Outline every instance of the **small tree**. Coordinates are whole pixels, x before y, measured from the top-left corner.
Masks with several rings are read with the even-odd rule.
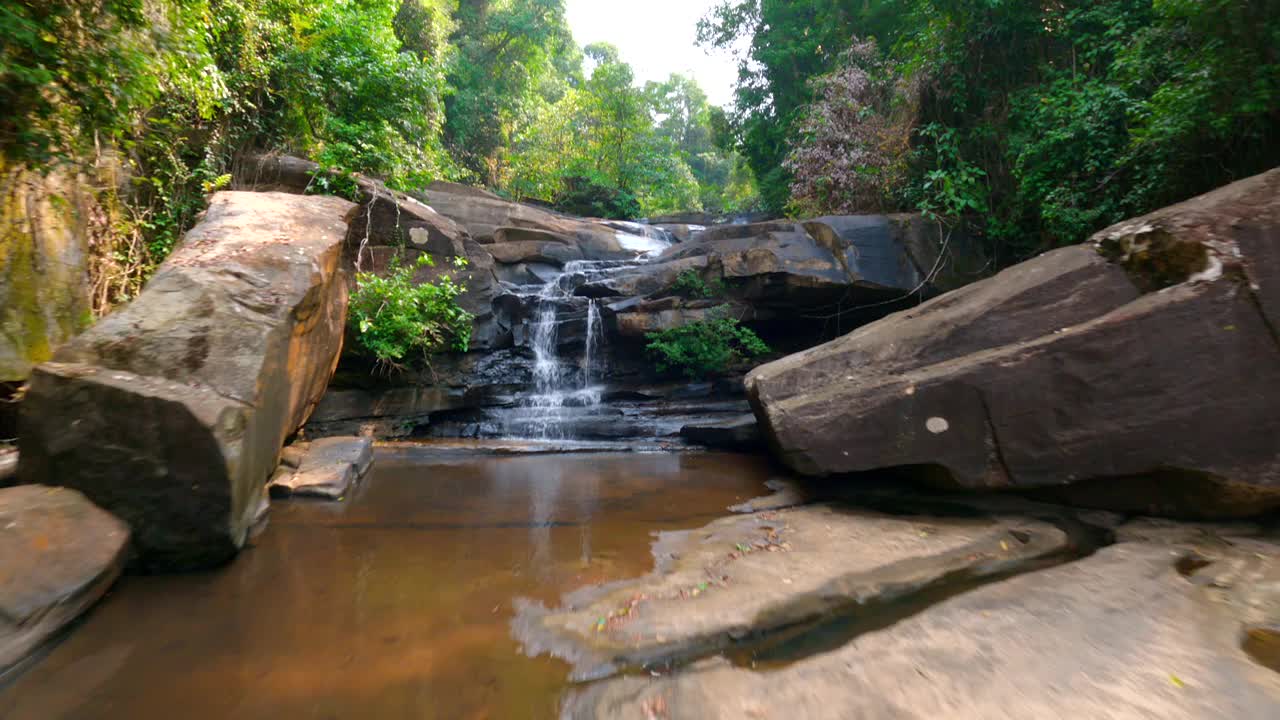
[[[806,110],[799,124],[799,137],[783,165],[793,174],[792,205],[801,213],[859,213],[892,211],[897,203],[894,195],[906,179],[912,134],[916,120],[915,91],[892,64],[880,58],[875,41],[855,42],[843,56],[839,69],[815,79],[812,85],[818,98]]]

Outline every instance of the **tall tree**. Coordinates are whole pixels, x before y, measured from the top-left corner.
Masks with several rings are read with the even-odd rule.
[[[458,53],[448,79],[452,91],[446,102],[446,141],[455,158],[478,180],[495,187],[501,184],[509,147],[516,127],[537,111],[538,100],[554,101],[566,87],[580,80],[581,56],[565,21],[563,0],[461,0],[456,14],[457,28],[452,38]]]

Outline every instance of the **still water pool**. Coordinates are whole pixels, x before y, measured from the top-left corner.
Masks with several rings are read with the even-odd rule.
[[[513,599],[523,596],[554,605],[563,593],[587,584],[641,575],[651,569],[650,542],[655,531],[696,527],[725,514],[726,507],[763,493],[770,470],[764,459],[722,454],[599,454],[494,456],[426,447],[381,449],[372,475],[354,495],[337,504],[298,501],[275,504],[269,529],[229,567],[202,575],[125,578],[63,641],[19,675],[0,680],[0,717],[9,720],[107,719],[160,720],[337,718],[422,719],[553,718],[566,683],[567,666],[553,659],[524,657],[509,633]]]

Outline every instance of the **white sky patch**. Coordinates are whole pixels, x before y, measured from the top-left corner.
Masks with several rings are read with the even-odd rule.
[[[673,72],[692,76],[706,93],[712,105],[728,106],[732,104],[733,88],[737,78],[737,64],[728,52],[714,51],[709,52],[696,44],[696,27],[699,20],[721,0],[647,0],[643,3],[632,0],[567,0],[567,19],[577,42],[583,46],[596,42],[609,42],[617,47],[623,60],[631,65],[639,83],[664,80]]]

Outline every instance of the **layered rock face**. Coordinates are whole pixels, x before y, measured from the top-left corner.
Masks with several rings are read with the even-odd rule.
[[[1280,507],[1280,420],[1273,409],[1280,396],[1280,252],[1280,173],[1278,169],[1101,232],[1089,243],[1048,253],[982,281],[866,326],[842,338],[756,369],[747,378],[748,393],[770,442],[788,466],[811,476],[896,468],[970,488],[1065,488],[1067,499],[1121,509],[1190,515],[1249,514]]]
[[[190,569],[219,564],[234,556],[265,508],[265,487],[286,437],[303,424],[326,389],[341,349],[346,315],[347,281],[341,270],[343,242],[354,205],[338,198],[269,193],[224,192],[213,195],[208,212],[135,300],[58,350],[52,361],[36,368],[22,410],[19,481],[73,487],[132,526],[141,567],[152,570]]]
[[[782,221],[709,227],[662,253],[650,263],[594,280],[577,289],[579,294],[611,300],[610,309],[617,317],[617,333],[624,337],[636,337],[706,318],[709,308],[728,303],[731,314],[742,321],[774,329],[786,341],[788,334],[810,338],[828,331],[863,324],[905,304],[966,283],[978,276],[986,264],[970,239],[959,233],[950,234],[916,215],[827,217],[801,222]],[[679,280],[692,275],[716,291],[717,298],[679,296]],[[635,299],[618,301],[619,296]]]

